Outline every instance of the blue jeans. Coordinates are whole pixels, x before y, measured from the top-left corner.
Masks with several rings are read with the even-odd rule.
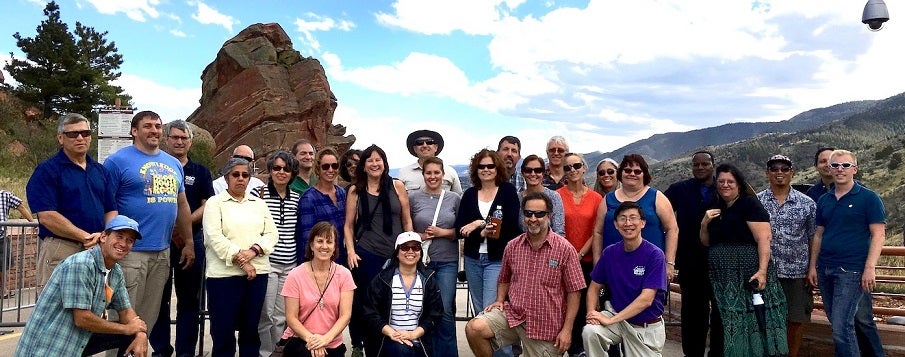
[[[444,313],[442,320],[432,334],[432,348],[434,357],[458,357],[458,351],[456,333],[455,308],[456,285],[458,265],[456,261],[442,262],[431,261],[428,265],[428,268],[435,271],[438,284],[440,289],[441,299],[443,303]]]
[[[818,275],[818,284],[826,312],[832,327],[832,334],[835,346],[835,356],[861,356],[855,331],[855,318],[859,310],[866,310],[860,307],[865,293],[861,287],[861,271],[847,270],[841,267],[819,267],[817,271]],[[876,325],[872,324],[862,331],[867,337],[880,343]]]
[[[464,257],[464,266],[475,315],[479,314],[488,305],[494,302],[497,296],[497,290],[498,278],[501,267],[501,261],[490,261],[487,254],[481,253],[478,259],[468,257]],[[499,357],[512,356],[511,346],[506,346],[494,352],[494,356]]]
[[[858,309],[855,315],[855,330],[859,348],[863,356],[878,356],[883,357],[885,353],[877,331],[877,326],[873,319],[872,298],[871,294],[865,293],[859,302]]]

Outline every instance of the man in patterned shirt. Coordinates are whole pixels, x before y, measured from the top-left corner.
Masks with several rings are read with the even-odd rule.
[[[791,160],[784,155],[774,155],[767,162],[765,172],[771,186],[756,195],[769,214],[772,237],[771,244],[771,257],[788,304],[787,332],[790,356],[797,356],[803,333],[804,323],[810,322],[813,300],[810,287],[806,280],[809,258],[809,246],[815,230],[816,205],[812,199],[791,187],[791,181],[795,173]]]
[[[9,214],[10,210],[15,209],[19,211],[22,216],[30,222],[35,221],[28,209],[22,203],[22,199],[16,196],[11,192],[0,189],[0,223],[9,220]],[[12,255],[10,241],[6,236],[5,226],[0,226],[0,260],[0,274],[4,274],[9,266]],[[6,298],[12,295],[6,291],[6,287],[1,284],[7,280],[0,276],[0,293],[4,296],[1,298]]]
[[[578,308],[580,290],[586,287],[576,251],[566,239],[551,231],[549,218],[552,210],[552,200],[542,192],[530,192],[522,199],[523,214],[527,232],[509,242],[504,251],[498,284],[496,301],[486,307],[483,313],[466,324],[466,335],[472,351],[479,357],[490,356],[492,352],[517,341],[521,342],[523,350],[526,356],[561,355],[566,352],[571,344],[572,327]]]
[[[521,150],[521,141],[516,137],[507,135],[500,139],[496,153],[497,152],[503,160],[510,178],[509,182],[516,186],[517,192],[521,192],[525,190],[526,184],[523,176],[519,172],[517,168],[518,163],[521,159],[520,148]]]
[[[115,217],[109,222],[99,238],[99,243],[90,249],[71,255],[58,265],[39,297],[34,311],[27,322],[14,356],[71,356],[92,355],[108,349],[119,349],[118,356],[126,355],[145,356],[147,352],[147,326],[131,307],[122,270],[117,263],[128,254],[136,240],[141,238],[137,221],[121,215]],[[118,311],[121,322],[108,321],[103,318],[106,307]]]

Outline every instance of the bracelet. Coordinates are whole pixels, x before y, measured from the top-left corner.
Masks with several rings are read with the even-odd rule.
[[[665,263],[668,265],[673,265],[671,266],[675,267],[675,262],[669,261]]]
[[[257,246],[257,244],[253,245],[249,248],[249,249],[255,252],[256,256],[263,256],[263,252],[262,249]]]

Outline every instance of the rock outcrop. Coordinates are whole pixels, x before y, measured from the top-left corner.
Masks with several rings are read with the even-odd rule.
[[[210,132],[216,144],[212,154],[217,165],[224,163],[230,156],[235,147],[242,144],[251,146],[255,151],[259,167],[263,167],[263,158],[279,149],[289,149],[296,140],[303,138],[310,139],[318,148],[331,147],[342,154],[354,143],[355,136],[345,136],[345,126],[332,124],[337,101],[329,86],[323,66],[314,58],[303,58],[292,46],[291,40],[279,24],[253,24],[225,43],[213,62],[206,67],[202,75],[202,95],[199,106],[187,120]]]

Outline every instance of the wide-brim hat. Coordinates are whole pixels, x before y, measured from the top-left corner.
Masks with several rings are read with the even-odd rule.
[[[142,236],[139,230],[138,223],[134,220],[126,216],[122,215],[116,215],[106,226],[106,230],[111,230],[115,231],[126,230],[126,229],[134,231],[136,239],[141,239]]]
[[[417,156],[413,148],[415,140],[422,137],[428,137],[432,139],[437,142],[437,150],[435,155],[439,155],[442,150],[444,146],[444,141],[442,136],[437,132],[424,129],[426,130],[418,130],[413,132],[408,135],[406,142],[408,150],[412,156]]]

